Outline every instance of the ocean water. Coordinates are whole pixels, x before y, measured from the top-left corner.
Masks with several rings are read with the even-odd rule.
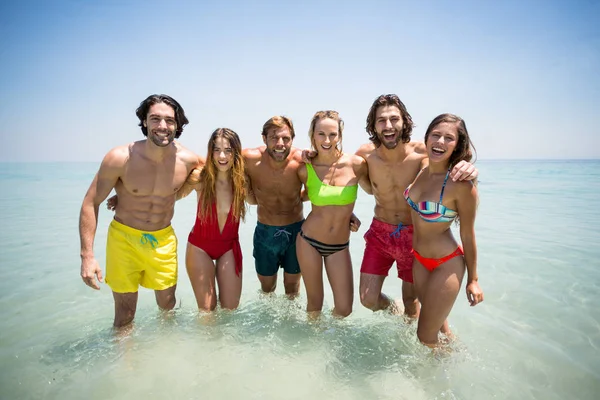
[[[183,262],[187,235],[194,219],[195,206],[193,197],[178,202],[173,223],[179,238],[180,262],[177,310],[166,315],[157,310],[152,292],[141,288],[135,325],[129,333],[116,334],[112,329],[113,301],[108,286],[94,292],[80,281],[78,218],[81,201],[99,164],[95,163],[0,163],[0,206],[3,228],[0,232],[0,399],[125,399],[150,398],[319,399],[595,399],[600,391],[600,215],[595,210],[600,197],[600,161],[478,161],[480,202],[476,225],[479,255],[479,274],[486,301],[474,308],[468,306],[463,287],[449,320],[457,339],[448,353],[436,354],[417,343],[414,325],[397,316],[366,310],[355,297],[354,313],[343,321],[329,316],[332,302],[331,292],[327,290],[324,316],[318,323],[306,320],[304,296],[291,302],[283,295],[281,281],[275,296],[261,295],[252,259],[252,236],[257,214],[253,207],[240,232],[244,261],[242,304],[235,312],[218,311],[209,316],[199,316]],[[351,240],[356,292],[364,245],[363,236],[372,218],[374,200],[361,191],[355,211],[364,224]],[[102,207],[95,247],[98,260],[103,266],[106,232],[112,214]],[[385,292],[399,298],[401,283],[392,273],[384,285]]]

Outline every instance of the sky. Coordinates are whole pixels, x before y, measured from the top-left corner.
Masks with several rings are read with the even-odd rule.
[[[368,140],[365,120],[373,100],[381,94],[394,93],[404,102],[415,123],[412,140],[422,140],[430,120],[446,111],[463,117],[480,159],[549,159],[600,158],[600,128],[592,116],[600,112],[600,1],[403,1],[185,1],[21,1],[0,4],[0,121],[0,162],[100,161],[111,148],[143,138],[135,112],[140,102],[152,93],[167,93],[181,103],[190,121],[179,140],[183,145],[204,156],[209,135],[218,127],[230,127],[240,135],[244,148],[262,145],[261,126],[273,115],[288,115],[295,123],[297,148],[309,147],[308,128],[313,114],[318,110],[336,109],[344,120],[343,149],[351,153]]]

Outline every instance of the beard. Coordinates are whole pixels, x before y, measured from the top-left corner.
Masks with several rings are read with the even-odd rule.
[[[386,148],[391,150],[396,148],[398,144],[402,139],[402,132],[400,132],[395,129],[391,130],[389,130],[385,131],[380,134],[378,134],[380,141]],[[394,140],[392,140],[394,141],[388,140],[384,137],[384,133],[389,133],[393,131],[396,136]]]
[[[291,148],[285,149],[286,150],[282,153],[276,153],[274,149],[267,147],[267,152],[272,159],[276,161],[284,161],[289,155],[291,151]]]
[[[163,138],[162,138],[158,135],[154,133],[149,133],[149,138],[156,146],[161,147],[166,147],[170,145],[174,140],[175,136],[175,131],[170,131],[172,132],[169,132],[166,138],[168,142],[165,143]]]

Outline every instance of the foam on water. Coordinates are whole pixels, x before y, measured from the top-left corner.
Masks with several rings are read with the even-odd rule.
[[[158,312],[152,291],[141,290],[135,324],[131,332],[118,334],[111,327],[113,308],[111,292],[105,285],[99,293],[84,286],[79,277],[79,242],[77,226],[80,203],[98,165],[94,164],[0,164],[0,204],[4,226],[0,233],[0,398],[242,398],[255,399],[305,398],[392,399],[533,398],[556,399],[570,398],[593,399],[600,388],[600,249],[600,215],[593,212],[600,195],[600,162],[478,162],[481,174],[477,227],[480,279],[486,301],[472,309],[467,303],[463,287],[449,320],[458,338],[449,353],[435,354],[417,343],[414,324],[406,323],[401,317],[365,310],[356,297],[352,316],[342,321],[331,317],[331,291],[326,292],[325,314],[316,322],[306,317],[304,295],[290,302],[284,295],[262,295],[253,269],[252,237],[256,216],[254,208],[240,231],[244,260],[242,304],[238,311],[198,314],[185,269],[181,267],[177,295],[180,303],[173,313]],[[351,240],[356,296],[364,242],[362,238],[372,218],[373,200],[361,192],[355,211],[364,224]],[[186,234],[192,226],[195,205],[192,198],[177,203],[174,226],[180,240],[180,254],[184,254]],[[96,256],[103,265],[107,226],[112,215],[102,208],[96,240]],[[383,290],[394,297],[400,297],[400,282],[390,273]]]

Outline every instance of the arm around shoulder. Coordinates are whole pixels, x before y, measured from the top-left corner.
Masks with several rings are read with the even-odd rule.
[[[360,187],[368,194],[373,194],[372,187],[369,176],[367,160],[361,156],[357,155],[352,155],[352,162],[355,173],[358,178]]]

